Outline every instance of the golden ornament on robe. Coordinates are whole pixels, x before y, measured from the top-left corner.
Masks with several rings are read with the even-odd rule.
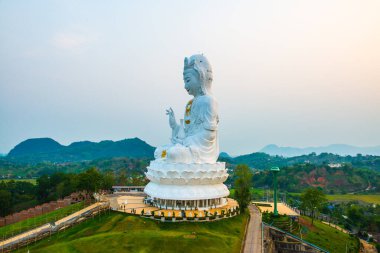
[[[165,158],[167,154],[166,150],[163,150],[161,156],[161,158]]]
[[[190,100],[187,104],[186,106],[185,115],[188,116],[190,115],[191,108],[193,101],[194,100]]]

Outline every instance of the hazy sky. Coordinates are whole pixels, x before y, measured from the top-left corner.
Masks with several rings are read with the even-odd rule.
[[[213,67],[214,76],[213,91],[220,104],[220,138],[221,150],[234,154],[250,153],[272,143],[284,146],[314,146],[343,143],[361,146],[380,145],[380,0],[274,1],[93,1],[62,1],[0,0],[0,153],[6,153],[18,143],[28,138],[50,137],[64,144],[82,140],[115,140],[138,137],[155,146],[168,143],[170,133],[165,109],[172,106],[178,118],[182,117],[185,105],[190,98],[182,86],[183,57],[196,53],[205,53]]]

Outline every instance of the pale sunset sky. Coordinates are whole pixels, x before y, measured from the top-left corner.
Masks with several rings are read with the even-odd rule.
[[[220,123],[219,127],[220,149],[234,155],[254,152],[271,143],[283,146],[307,147],[341,143],[359,146],[380,146],[380,1],[376,0],[254,1],[100,1],[88,0],[78,1],[0,0],[0,153],[6,153],[18,143],[29,138],[50,137],[65,145],[81,140],[100,141],[139,137],[155,147],[169,142],[170,131],[165,109],[172,106],[178,119],[182,117],[186,104],[190,97],[183,88],[182,73],[184,57],[203,52],[212,64],[214,74],[213,93],[219,102]]]

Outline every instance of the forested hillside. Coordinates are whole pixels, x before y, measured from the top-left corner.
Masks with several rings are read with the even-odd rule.
[[[138,158],[153,158],[154,147],[137,138],[121,140],[122,141],[102,141],[98,143],[89,141],[75,142],[67,146],[62,145],[50,138],[38,138],[36,139],[29,139],[20,143],[13,148],[6,157],[7,160],[19,163],[31,163],[50,162],[59,163],[81,161],[88,161],[103,158],[123,157]]]

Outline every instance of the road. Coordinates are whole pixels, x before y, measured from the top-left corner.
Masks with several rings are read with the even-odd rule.
[[[244,248],[244,253],[261,253],[262,251],[262,223],[261,216],[260,212],[256,206],[250,204],[249,209],[251,217],[248,226],[246,233],[245,243]]]

